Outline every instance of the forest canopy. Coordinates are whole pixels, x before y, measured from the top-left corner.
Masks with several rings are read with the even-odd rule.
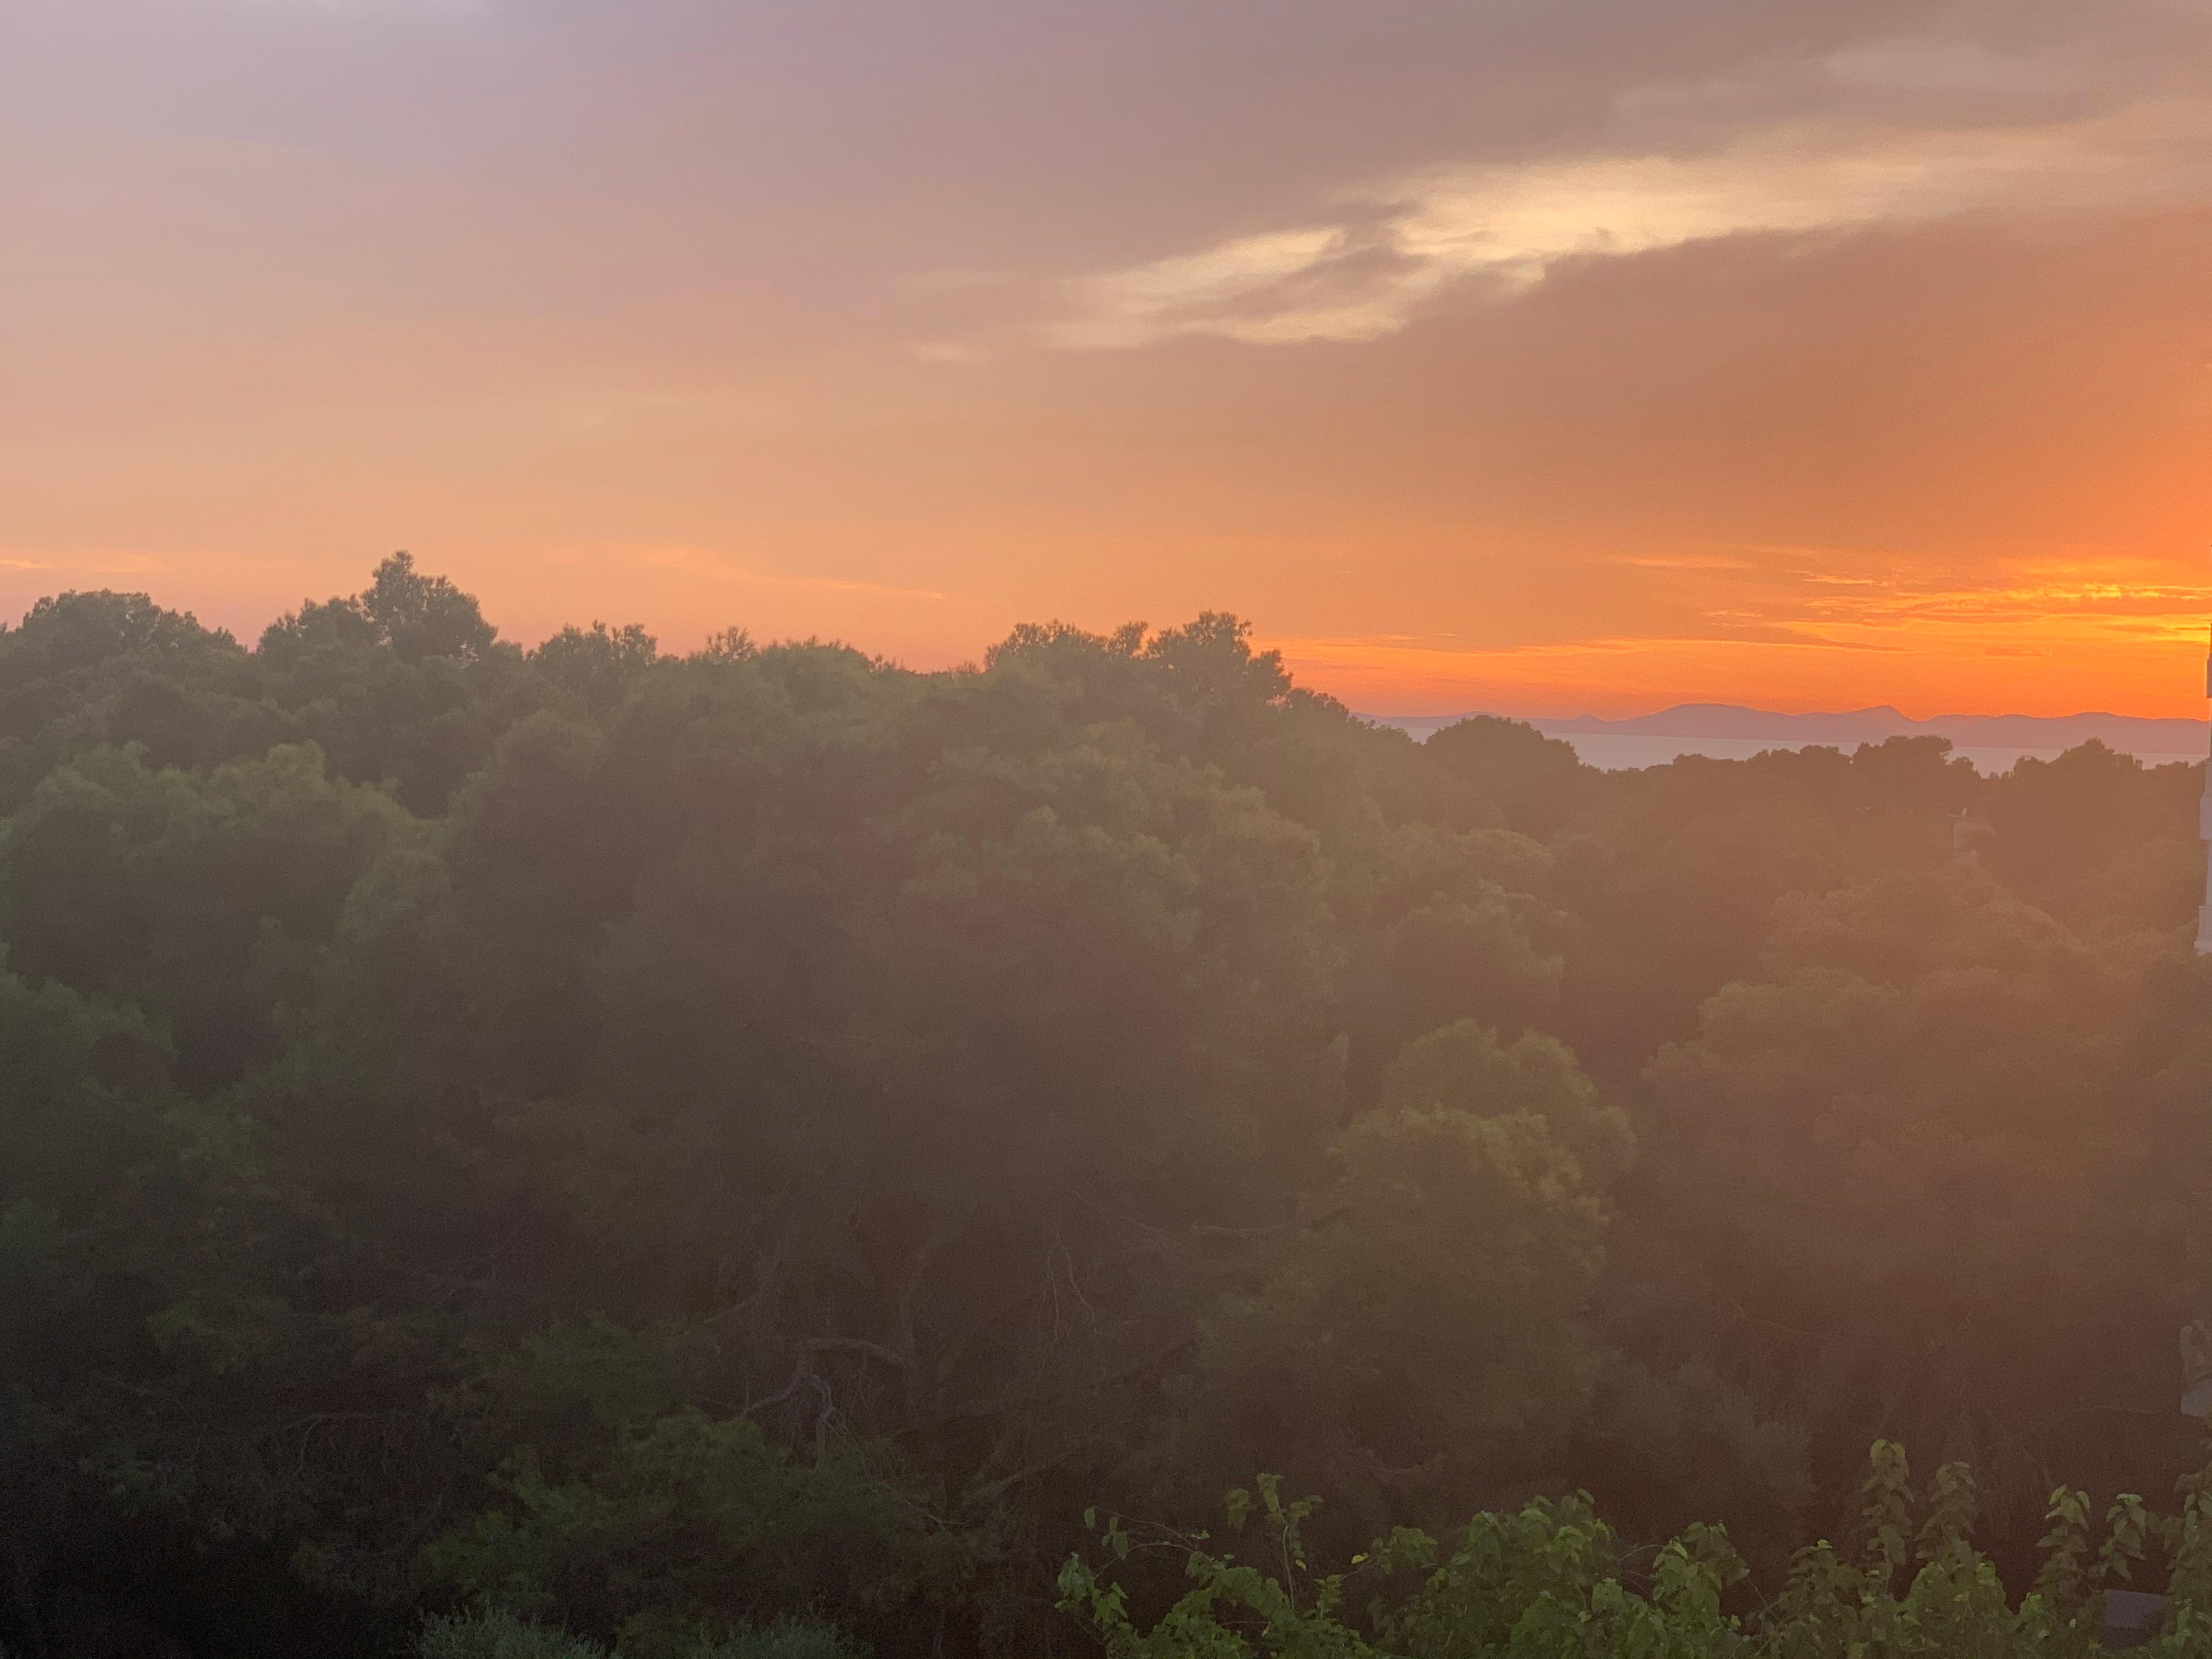
[[[1418,743],[1298,685],[1226,615],[1164,629],[1020,627],[973,667],[921,674],[833,643],[757,644],[735,629],[681,656],[634,627],[571,627],[528,651],[501,640],[471,597],[395,556],[356,595],[302,605],[252,647],[138,594],[42,599],[0,643],[0,1643],[26,1656],[92,1652],[103,1630],[191,1652],[372,1654],[539,1621],[627,1655],[1155,1652],[1067,1562],[1091,1547],[1086,1510],[1198,1532],[1261,1470],[1328,1504],[1296,1521],[1317,1556],[1492,1515],[1498,1538],[1618,1565],[1673,1536],[1681,1595],[1780,1584],[1792,1553],[1862,1526],[1869,1446],[1974,1473],[1976,1571],[2027,1586],[2055,1486],[2160,1495],[2200,1462],[2175,1336],[2203,1312],[2212,1193],[2212,978],[2192,953],[2200,767],[2148,768],[2096,744],[1985,778],[1932,738],[1601,773],[1525,725],[1475,716]],[[1175,1570],[1130,1587],[1155,1613],[1186,1587]],[[1724,1525],[1738,1567],[1693,1541]]]

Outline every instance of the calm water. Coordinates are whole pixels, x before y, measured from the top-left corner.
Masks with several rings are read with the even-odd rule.
[[[1619,733],[1551,733],[1572,745],[1584,763],[1604,770],[1632,769],[1665,764],[1686,753],[1730,760],[1746,759],[1765,750],[1818,746],[1806,744],[1743,738],[1680,738]],[[2052,759],[2063,751],[2060,748],[1996,748],[1956,746],[1953,754],[1970,761],[1985,775],[2007,771],[2021,757]],[[2197,756],[2138,750],[2145,765],[2195,762]],[[1840,744],[1847,753],[1856,745]]]

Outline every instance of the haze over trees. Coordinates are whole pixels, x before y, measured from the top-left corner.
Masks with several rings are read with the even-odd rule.
[[[1909,1492],[1869,1444],[1977,1473],[1978,1518],[1939,1492],[1922,1555],[1999,1610],[2033,1578],[2054,1486],[2163,1497],[2203,1456],[2179,1413],[2176,1334],[2202,1313],[2212,1184],[2212,980],[2192,954],[2199,768],[2148,769],[2095,745],[1985,779],[1929,738],[1602,775],[1524,726],[1474,718],[1418,744],[1295,684],[1224,615],[1163,630],[1019,628],[973,669],[918,675],[836,644],[757,645],[734,630],[686,657],[598,623],[520,650],[460,591],[395,556],[357,596],[302,605],[252,647],[136,595],[45,599],[0,646],[0,1641],[27,1656],[88,1651],[100,1629],[208,1653],[392,1653],[432,1613],[449,1644],[515,1616],[649,1659],[704,1650],[1012,1655],[1093,1650],[1064,1597],[1124,1653],[1170,1652],[1061,1574],[1092,1508],[1196,1530],[1260,1470],[1328,1504],[1294,1518],[1303,1547],[1340,1560],[1396,1525],[1441,1533],[1487,1510],[1504,1559],[1576,1560],[1585,1599],[1623,1562],[1704,1619],[1734,1582],[1698,1523],[1721,1523],[1767,1595],[1796,1552]],[[1381,1652],[1417,1650],[1449,1585],[1368,1632]],[[1181,1557],[1130,1592],[1146,1619],[1185,1588]],[[1954,852],[1961,813],[1990,826],[1973,863]]]

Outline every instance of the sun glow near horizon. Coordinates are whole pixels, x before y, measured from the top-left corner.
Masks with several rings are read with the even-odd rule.
[[[859,55],[843,6],[728,16],[672,4],[526,9],[503,1],[30,0],[0,73],[0,178],[14,206],[1,271],[0,611],[70,586],[141,588],[246,635],[304,598],[348,591],[394,546],[454,575],[519,640],[592,617],[640,622],[678,649],[730,623],[763,636],[834,636],[922,668],[969,661],[1015,623],[1057,617],[1091,628],[1235,611],[1316,687],[1376,711],[1626,712],[1682,701],[1963,712],[2196,714],[2212,504],[2212,16],[2161,0],[2069,1],[2009,22],[1942,0],[1879,12],[1786,5],[1710,30],[1674,27],[1609,0],[1512,16],[1443,4],[1252,20],[1139,5],[1014,18],[973,0],[934,21],[876,15]]]
[[[1480,707],[1546,715],[1626,715],[1682,702],[1735,702],[1796,714],[1891,703],[1911,715],[2108,712],[2142,717],[2201,716],[2207,623],[2212,622],[2212,584],[2183,586],[2112,562],[2038,569],[2013,586],[1952,586],[1869,578],[1805,577],[1817,590],[1802,604],[1707,612],[1708,631],[1672,638],[1626,635],[1486,647],[1444,634],[1271,640],[1298,676],[1371,713],[1409,715]]]

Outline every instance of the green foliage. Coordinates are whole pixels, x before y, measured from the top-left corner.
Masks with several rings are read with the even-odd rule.
[[[682,1659],[864,1659],[864,1654],[832,1626],[797,1620],[781,1620],[763,1626],[738,1626],[726,1633],[699,1642]]]
[[[597,1643],[574,1637],[556,1629],[529,1623],[504,1612],[487,1609],[475,1613],[434,1618],[427,1621],[416,1644],[416,1659],[611,1659],[607,1650]]]
[[[2187,949],[2198,775],[2091,750],[1991,781],[1928,740],[1599,774],[1523,726],[1477,717],[1419,744],[1301,688],[1230,616],[1159,630],[1021,627],[971,669],[918,675],[836,644],[758,644],[738,629],[678,656],[633,626],[565,629],[530,652],[501,641],[471,597],[395,555],[356,593],[301,605],[252,648],[139,595],[61,595],[0,641],[0,1635],[31,1653],[86,1599],[116,1598],[239,1650],[383,1652],[433,1597],[462,1594],[642,1656],[816,1616],[885,1652],[1066,1652],[1049,1585],[1088,1501],[1193,1521],[1242,1469],[1334,1494],[1325,1511],[1255,1488],[1245,1524],[1271,1553],[1207,1569],[1183,1623],[1191,1641],[1380,1644],[1509,1651],[1867,1644],[2081,1639],[2106,1593],[2149,1589],[2208,1606],[2203,1484],[2175,1514],[2050,1488],[2054,1469],[2102,1494],[2157,1492],[2194,1454],[2176,1413],[2173,1331],[2203,1316],[2212,1171],[2212,977]],[[1123,1529],[1133,1554],[1128,1641],[1155,1640],[1158,1549]],[[2002,1611],[1989,1559],[2024,1565],[2050,1539],[2034,1593]],[[1398,1540],[1333,1582],[1317,1567],[1378,1532]],[[1973,868],[1953,861],[1957,814],[1993,825]],[[1739,1588],[1708,1521],[1725,1521],[1761,1589]],[[1950,1462],[1920,1494],[1905,1447]]]
[[[613,1652],[599,1644],[492,1608],[436,1618],[427,1620],[415,1646],[416,1659],[626,1659],[626,1651]],[[785,1619],[764,1626],[738,1626],[716,1636],[699,1636],[678,1650],[678,1659],[865,1659],[862,1650],[855,1649],[833,1626]]]
[[[130,1000],[168,1025],[187,1081],[226,1084],[276,1053],[277,1008],[310,998],[313,966],[358,878],[404,825],[404,815],[383,794],[329,779],[315,748],[287,746],[200,775],[148,769],[135,751],[95,749],[49,775],[7,827],[0,895],[14,958],[25,972]]]
[[[1867,1570],[1877,1591],[1886,1595],[1893,1589],[1897,1576],[1907,1564],[1907,1540],[1911,1530],[1912,1495],[1908,1482],[1908,1470],[1904,1448],[1893,1442],[1876,1442],[1870,1455],[1870,1469],[1861,1492]]]
[[[2161,1108],[2124,1049],[2142,1016],[2140,957],[2079,939],[1973,872],[1894,877],[1784,905],[1769,954],[1774,979],[1731,985],[1705,1003],[1694,1038],[1662,1051],[1650,1068],[1638,1193],[1626,1221],[1655,1259],[1665,1259],[1710,1322],[1698,1346],[1801,1393],[1810,1411],[1816,1473],[1838,1484],[1855,1447],[1885,1433],[1972,1453],[2008,1524],[2026,1531],[2056,1460],[2110,1487],[2144,1478],[2119,1452],[2128,1437],[2078,1436],[2063,1461],[2019,1430],[2062,1421],[2092,1398],[2172,1413],[2173,1360],[2149,1340],[2189,1319],[2200,1293],[2179,1208],[2143,1194],[2197,1167],[2209,1148],[2181,1115]],[[2176,1415],[2157,1441],[2170,1468],[2185,1424]],[[1961,1318],[1964,1309],[2014,1311]]]
[[[155,766],[197,767],[258,752],[290,735],[283,714],[258,696],[252,661],[228,634],[205,629],[189,615],[161,610],[143,594],[70,593],[39,601],[15,629],[0,629],[0,810],[15,811],[46,775],[75,754],[100,746],[137,746]]]
[[[1389,1073],[1381,1104],[1352,1121],[1331,1149],[1338,1176],[1308,1224],[1258,1245],[1251,1286],[1228,1294],[1205,1328],[1204,1367],[1219,1416],[1206,1430],[1216,1451],[1254,1451],[1249,1424],[1267,1424],[1277,1454],[1299,1456],[1299,1471],[1365,1469],[1375,1483],[1449,1487],[1474,1468],[1544,1455],[1566,1434],[1590,1390],[1595,1364],[1583,1316],[1601,1258],[1606,1181],[1626,1159],[1627,1130],[1557,1042],[1532,1033],[1503,1044],[1493,1032],[1466,1020],[1407,1047]]]
[[[1333,1659],[2014,1659],[2103,1652],[2098,1607],[2053,1603],[2043,1588],[2013,1604],[1990,1561],[1974,1546],[1972,1477],[1960,1464],[1945,1465],[1918,1498],[1899,1447],[1876,1445],[1864,1489],[1868,1540],[1856,1565],[1823,1541],[1798,1552],[1782,1595],[1745,1613],[1730,1607],[1746,1570],[1720,1528],[1697,1525],[1662,1546],[1641,1571],[1584,1496],[1479,1515],[1449,1543],[1401,1527],[1331,1575],[1309,1565],[1301,1532],[1318,1500],[1281,1501],[1279,1482],[1263,1476],[1260,1510],[1242,1489],[1229,1494],[1231,1531],[1261,1519],[1259,1550],[1249,1558],[1163,1530],[1136,1531],[1112,1518],[1099,1531],[1109,1566],[1072,1556],[1059,1577],[1061,1609],[1091,1629],[1110,1659],[1182,1659],[1182,1656],[1329,1656]],[[1133,1613],[1126,1569],[1148,1554],[1180,1558],[1189,1588],[1146,1622]],[[2176,1577],[2177,1591],[2142,1651],[2176,1656],[2205,1652],[2212,1625]],[[2130,1558],[2151,1528],[2136,1499],[2122,1498],[2108,1520],[2104,1555]],[[1897,1582],[1913,1516],[1921,1513],[1920,1566],[1901,1587]],[[2079,1570],[2052,1557],[2039,1583],[2060,1586]],[[2061,1552],[2074,1550],[2077,1506],[2069,1504]]]
[[[1061,1609],[1088,1624],[1111,1659],[1194,1655],[1469,1659],[1492,1655],[1523,1659],[1617,1655],[1622,1659],[1698,1659],[1743,1650],[1736,1619],[1723,1611],[1723,1595],[1743,1571],[1717,1529],[1698,1529],[1662,1547],[1653,1565],[1649,1596],[1626,1589],[1617,1575],[1616,1540],[1583,1496],[1562,1503],[1533,1500],[1517,1513],[1479,1515],[1449,1547],[1422,1533],[1401,1528],[1352,1560],[1349,1572],[1316,1576],[1306,1564],[1301,1529],[1315,1502],[1282,1503],[1275,1483],[1263,1479],[1264,1522],[1260,1556],[1253,1560],[1166,1538],[1138,1547],[1183,1551],[1190,1588],[1144,1631],[1130,1615],[1127,1594],[1076,1556],[1060,1575]],[[1127,1559],[1130,1535],[1115,1522],[1105,1533],[1109,1551]]]
[[[642,1659],[681,1659],[688,1633],[818,1599],[857,1607],[894,1606],[917,1592],[921,1569],[957,1570],[949,1553],[931,1551],[927,1532],[849,1456],[824,1455],[810,1462],[769,1442],[750,1419],[716,1421],[688,1411],[625,1429],[600,1456],[564,1477],[550,1476],[532,1448],[510,1454],[498,1482],[505,1501],[428,1547],[424,1565],[440,1582],[515,1612],[616,1632],[622,1652]]]
[[[2090,1551],[2087,1497],[2081,1492],[2062,1486],[2052,1491],[2048,1516],[2051,1527],[2040,1543],[2045,1559],[2035,1581],[2035,1593],[2057,1611],[2069,1615],[2079,1609],[2090,1590],[2087,1565]]]
[[[614,707],[659,658],[658,643],[635,623],[617,630],[595,622],[588,630],[571,626],[551,636],[530,654],[530,660],[547,680],[584,709],[600,714]]]

